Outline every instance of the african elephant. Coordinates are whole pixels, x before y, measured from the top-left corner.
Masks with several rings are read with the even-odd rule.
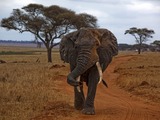
[[[98,82],[99,82],[99,78],[102,77],[101,73],[105,70],[111,61],[113,56],[117,55],[118,53],[117,39],[116,38],[113,34],[113,33],[106,29],[105,29],[84,28],[83,28],[79,30],[68,34],[63,37],[60,43],[60,52],[61,60],[70,64],[70,72],[67,77],[67,81],[70,85],[74,86],[74,105],[75,109],[80,110],[82,110],[83,115],[84,114],[93,115],[95,114],[94,103],[95,96]],[[83,90],[83,82],[86,82],[87,87],[88,85],[88,90],[86,98],[85,98]],[[98,62],[100,64],[100,68],[96,67]],[[79,81],[76,79],[80,78],[80,80]]]

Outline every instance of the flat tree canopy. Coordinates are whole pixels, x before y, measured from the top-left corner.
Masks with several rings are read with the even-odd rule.
[[[48,62],[52,62],[51,52],[53,47],[60,43],[54,43],[54,39],[60,38],[71,30],[76,30],[81,28],[82,27],[90,27],[92,28],[97,27],[97,21],[96,17],[93,16],[85,13],[77,14],[73,11],[56,5],[53,5],[48,7],[38,4],[30,4],[20,9],[13,9],[13,12],[12,12],[10,17],[2,19],[0,25],[8,30],[15,30],[20,32],[21,33],[25,32],[29,32],[35,35],[35,37],[42,41],[46,47],[47,48],[48,58]]]
[[[153,37],[152,34],[154,34],[154,30],[150,30],[146,28],[139,28],[134,27],[130,28],[130,29],[125,31],[125,34],[132,34],[130,35],[134,36],[135,40],[136,38],[136,42],[138,45],[138,54],[142,53],[141,52],[142,44],[146,42],[147,40],[148,42],[148,38],[152,38]]]

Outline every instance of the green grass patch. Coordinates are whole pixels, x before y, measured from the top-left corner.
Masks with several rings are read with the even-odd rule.
[[[36,53],[32,51],[20,51],[22,52],[18,51],[2,51],[1,50],[0,55],[32,55]]]

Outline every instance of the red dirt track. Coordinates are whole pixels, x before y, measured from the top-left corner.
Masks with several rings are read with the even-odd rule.
[[[118,74],[114,72],[115,67],[120,64],[125,62],[132,58],[132,56],[124,56],[120,57],[116,57],[112,62],[104,73],[103,76],[106,81],[107,81],[109,88],[106,88],[102,83],[98,85],[95,101],[95,107],[96,115],[82,115],[80,111],[74,110],[73,105],[73,97],[74,99],[73,92],[73,88],[61,79],[61,83],[64,87],[61,90],[65,92],[69,97],[70,95],[71,103],[69,106],[65,105],[64,110],[61,110],[56,116],[60,115],[62,116],[58,119],[65,120],[115,120],[160,120],[160,104],[156,103],[153,103],[133,95],[119,88],[116,84],[116,79],[118,78]],[[44,116],[39,120],[55,120],[59,118],[52,116]],[[67,79],[64,76],[63,79]],[[65,116],[64,114],[65,111]],[[67,114],[72,114],[70,115]]]

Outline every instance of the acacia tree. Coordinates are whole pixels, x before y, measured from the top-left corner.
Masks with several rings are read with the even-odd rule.
[[[99,27],[97,25],[97,21],[96,17],[93,16],[85,13],[81,13],[79,14],[75,17],[73,21],[75,22],[74,25],[75,23],[75,28],[78,29],[82,28],[83,27],[92,27],[90,28]]]
[[[152,44],[156,45],[156,46],[160,47],[160,40],[155,40]]]
[[[30,4],[20,9],[13,9],[13,11],[10,17],[2,19],[1,22],[1,27],[3,27],[7,29],[8,30],[15,30],[21,32],[19,33],[29,32],[33,34],[37,38],[42,41],[47,49],[48,62],[52,62],[52,58],[51,53],[53,47],[59,44],[59,42],[54,44],[54,40],[58,38],[61,38],[64,34],[68,33],[71,29],[79,29],[82,27],[97,27],[97,20],[94,16],[86,14],[75,14],[75,12],[62,7],[56,6],[58,5],[53,5],[48,7],[38,4]],[[83,21],[85,22],[80,22]]]
[[[125,34],[132,34],[130,35],[134,36],[135,40],[136,38],[136,42],[138,45],[138,54],[142,53],[141,52],[143,42],[144,43],[150,39],[147,38],[152,38],[153,37],[152,34],[154,34],[154,30],[150,30],[146,28],[139,28],[134,27],[130,28],[130,29],[125,31]]]

